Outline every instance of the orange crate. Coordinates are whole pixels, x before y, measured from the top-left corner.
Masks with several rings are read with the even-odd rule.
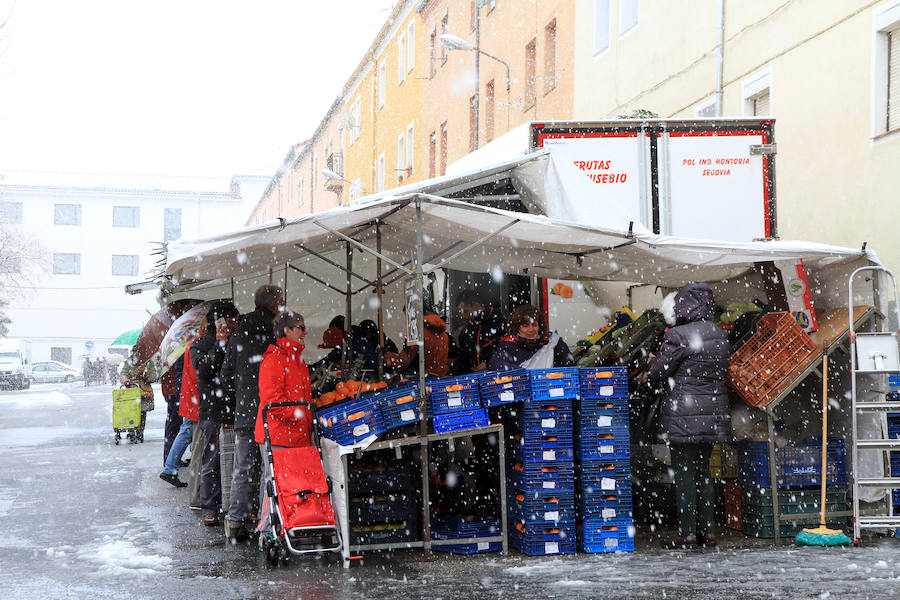
[[[786,378],[813,355],[817,346],[789,312],[773,312],[762,317],[757,324],[756,332],[731,356],[728,377],[731,384],[740,396],[751,406],[763,406],[769,403],[788,382]]]

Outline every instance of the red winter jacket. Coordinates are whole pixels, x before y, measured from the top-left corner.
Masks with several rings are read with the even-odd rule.
[[[179,415],[196,423],[199,419],[199,396],[196,373],[194,368],[190,359],[190,348],[193,341],[205,333],[205,330],[189,342],[185,352],[184,364],[182,378],[182,383],[179,402]]]
[[[264,443],[263,410],[269,404],[274,402],[301,401],[311,402],[311,390],[308,367],[301,357],[304,346],[297,344],[285,337],[281,337],[263,355],[259,373],[259,393],[260,401],[255,430],[255,440],[259,443]],[[268,422],[270,439],[273,446],[301,447],[311,445],[312,419],[311,412],[305,407],[283,407],[269,411]]]

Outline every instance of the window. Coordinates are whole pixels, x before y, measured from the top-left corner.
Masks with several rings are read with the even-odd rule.
[[[385,104],[386,88],[386,63],[382,62],[379,67],[377,87],[378,103],[379,108],[383,108]]]
[[[164,208],[164,241],[176,240],[180,238],[182,233],[182,210],[179,208]]]
[[[62,225],[81,226],[81,205],[75,204],[56,204],[54,207],[54,225]]]
[[[437,147],[436,132],[432,132],[429,136],[429,162],[428,175],[430,179],[436,176],[436,155]]]
[[[298,206],[302,206],[304,202],[304,177],[300,176],[298,180]]]
[[[704,118],[717,117],[717,110],[716,99],[712,98],[697,106],[695,113],[697,117]]]
[[[407,170],[407,174],[411,175],[414,165],[414,126],[411,122],[406,129],[406,156],[405,165]]]
[[[441,35],[449,33],[449,13],[446,13],[441,21]],[[446,64],[448,57],[448,52],[446,48],[441,43],[441,52],[440,56],[442,65]]]
[[[594,0],[594,54],[595,56],[605,51],[609,46],[610,12],[610,0]]]
[[[50,358],[51,360],[71,365],[72,363],[72,347],[51,347]]]
[[[556,18],[545,27],[544,60],[544,95],[556,88],[556,57],[557,35],[557,29]]]
[[[440,134],[440,175],[444,175],[446,173],[448,150],[447,151],[448,137],[448,125],[446,121],[441,125]]]
[[[524,103],[524,110],[528,110],[534,107],[536,101],[535,94],[536,62],[536,40],[532,39],[525,47],[525,80]]]
[[[619,36],[623,35],[632,29],[638,24],[639,6],[639,0],[620,0],[619,19]]]
[[[406,73],[406,63],[407,47],[406,36],[405,32],[400,34],[398,41],[398,85],[402,83],[405,79]]]
[[[415,40],[414,21],[409,23],[407,30],[407,45],[406,66],[407,72],[413,72],[415,65]]]
[[[80,274],[80,254],[72,253],[55,253],[53,256],[53,274],[71,274],[76,275]]]
[[[359,95],[357,95],[354,101],[353,110],[353,115],[354,123],[353,127],[355,131],[355,139],[359,139],[361,136],[361,99]]]
[[[350,189],[350,201],[358,200],[362,195],[362,189],[361,180],[357,178],[352,183]]]
[[[405,164],[406,150],[405,137],[404,132],[398,135],[397,146],[397,167],[396,167],[398,179],[398,183],[402,183],[405,172]]]
[[[13,224],[22,224],[22,210],[23,202],[2,201],[4,202],[0,202],[0,223]]]
[[[129,207],[113,206],[113,227],[140,227],[140,211],[139,207]]]
[[[772,76],[770,68],[766,68],[750,76],[742,82],[743,112],[743,116],[772,116],[771,85]]]
[[[485,89],[484,116],[485,114],[485,138],[487,142],[494,138],[495,128],[494,116],[495,104],[495,86],[493,78],[486,84]]]
[[[474,151],[477,147],[476,117],[477,107],[477,97],[474,95],[469,98],[469,152]]]
[[[432,78],[436,75],[436,69],[437,67],[436,62],[437,58],[436,54],[437,50],[437,34],[436,30],[433,30],[430,35],[429,46],[430,51],[429,70],[429,77]]]
[[[112,255],[112,275],[117,276],[137,276],[138,272],[138,255]]]
[[[376,179],[377,191],[383,192],[385,188],[385,158],[384,154],[379,155],[376,167]]]
[[[872,135],[874,136],[900,129],[900,0],[887,0],[873,7],[873,36],[872,105]]]

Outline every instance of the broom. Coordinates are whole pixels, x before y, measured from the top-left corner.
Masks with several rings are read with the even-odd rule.
[[[827,470],[827,425],[828,403],[827,395],[828,387],[827,375],[828,377],[828,358],[826,346],[823,361],[823,408],[821,487],[820,520],[819,527],[811,529],[803,529],[795,538],[796,544],[811,546],[834,546],[850,544],[852,540],[840,530],[834,530],[826,527],[826,492]]]

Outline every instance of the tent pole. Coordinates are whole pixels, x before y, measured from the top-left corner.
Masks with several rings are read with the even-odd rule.
[[[350,274],[352,271],[352,248],[348,242],[346,245],[346,292],[345,296],[346,302],[345,307],[345,333],[343,342],[341,366],[342,376],[346,381],[347,372],[347,368],[350,361],[350,354],[349,349],[350,343],[350,335],[352,331],[352,278]]]
[[[416,220],[416,239],[415,260],[416,292],[417,296],[416,307],[416,318],[418,323],[417,342],[419,369],[419,406],[422,417],[420,422],[422,494],[423,502],[423,531],[424,537],[423,546],[425,559],[430,561],[432,556],[431,549],[430,495],[428,469],[429,463],[429,448],[427,436],[427,410],[425,380],[424,313],[423,232],[421,205],[421,199],[417,196],[415,200]]]
[[[376,379],[381,382],[384,377],[384,368],[383,359],[385,342],[383,328],[383,297],[382,262],[380,257],[382,253],[382,244],[381,221],[376,219],[376,246],[377,250],[376,267],[376,296],[378,303],[377,315],[378,341],[376,349]]]
[[[235,295],[235,281],[233,276],[231,279],[230,277],[231,297],[232,303],[234,303]]]
[[[287,304],[287,300],[288,296],[287,297],[288,287],[288,265],[286,262],[284,266],[283,290],[283,294],[285,299],[285,303]]]

